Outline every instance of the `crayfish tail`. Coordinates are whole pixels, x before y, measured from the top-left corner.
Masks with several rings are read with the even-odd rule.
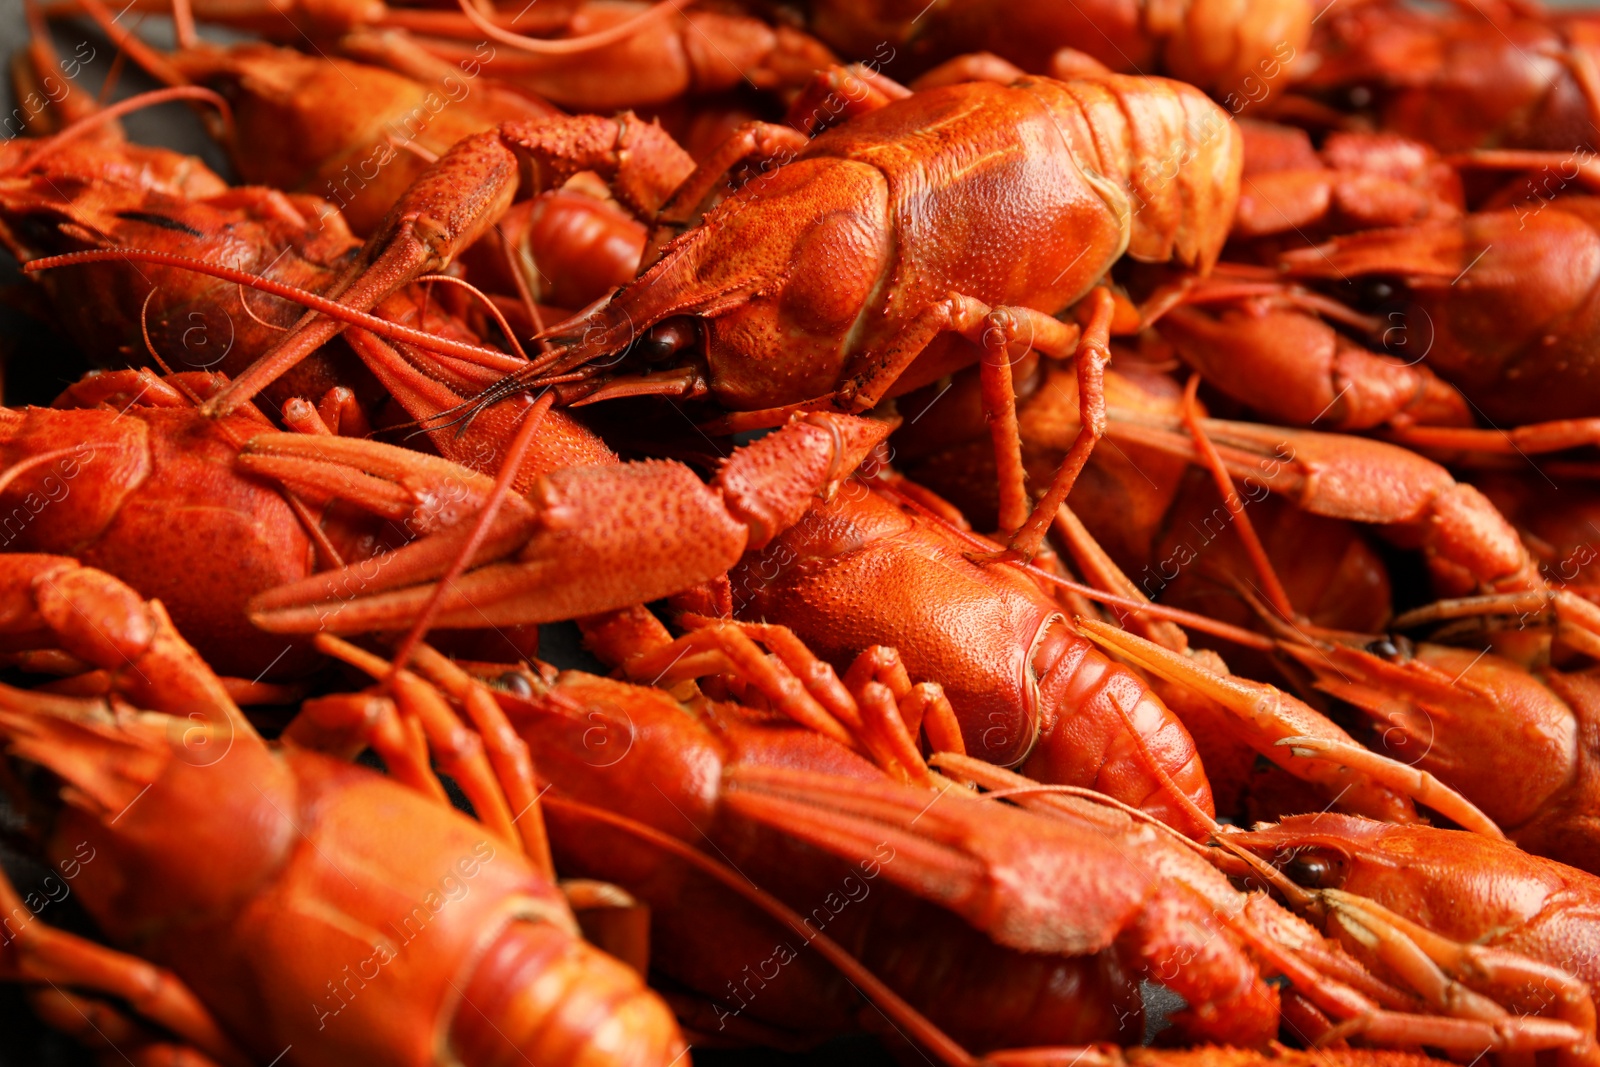
[[[687,1061],[687,1047],[670,1010],[632,969],[551,924],[520,921],[510,924],[480,960],[463,990],[449,1036],[459,1061],[467,1067],[495,1067],[522,1061],[558,1067],[582,1063],[586,1067],[662,1067]]]

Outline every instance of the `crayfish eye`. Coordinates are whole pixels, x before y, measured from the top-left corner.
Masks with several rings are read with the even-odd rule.
[[[511,694],[526,699],[533,697],[533,689],[527,678],[515,671],[508,671],[501,674],[495,681],[497,687]]]
[[[1386,637],[1380,637],[1375,641],[1368,641],[1365,649],[1375,656],[1393,662],[1400,658],[1400,647]]]
[[[1397,299],[1398,291],[1396,286],[1389,280],[1383,278],[1370,276],[1357,280],[1357,305],[1362,309],[1368,311],[1377,311],[1385,309]]]
[[[1312,889],[1338,888],[1343,883],[1342,866],[1336,859],[1316,853],[1302,852],[1296,854],[1281,867],[1282,872],[1298,885]]]
[[[648,330],[637,346],[637,351],[646,362],[654,364],[668,361],[681,350],[694,344],[698,338],[698,326],[694,318],[680,317],[662,321]]]

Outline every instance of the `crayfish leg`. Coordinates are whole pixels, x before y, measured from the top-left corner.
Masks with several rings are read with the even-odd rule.
[[[330,694],[306,700],[280,736],[280,740],[345,760],[352,760],[369,747],[383,760],[387,772],[396,780],[445,804],[449,797],[430,765],[424,736],[403,726],[393,698],[371,692]]]
[[[1079,430],[1046,490],[1023,521],[1013,527],[1008,517],[1008,501],[1012,516],[1026,511],[1026,496],[1016,497],[1021,468],[1021,439],[1017,426],[1014,390],[1009,389],[1010,373],[1002,352],[988,351],[998,340],[986,332],[984,342],[986,349],[981,372],[994,372],[995,384],[984,381],[985,404],[1002,405],[1007,414],[1005,447],[1008,453],[1003,472],[1014,462],[1019,473],[1008,494],[1005,480],[1001,484],[1001,528],[1012,531],[1007,553],[1026,562],[1038,552],[1059,507],[1064,503],[1106,427],[1104,368],[1110,360],[1109,335],[1117,305],[1109,290],[1103,286],[1095,289],[1087,299],[1088,321],[1075,337],[1068,326],[1034,312],[1026,316],[1031,329],[1030,346],[1057,359],[1067,358],[1067,344],[1071,343],[1071,356],[1076,359],[1080,412]],[[1003,396],[990,394],[1002,375],[1008,388]],[[997,435],[995,444],[998,461],[1003,444]],[[999,426],[999,420],[992,420],[991,427]]]
[[[881,109],[894,101],[911,96],[911,90],[863,64],[836,65],[815,72],[793,101],[785,118],[787,125],[808,140],[830,126],[857,116]]]
[[[1299,741],[1308,735],[1336,744],[1360,748],[1342,729],[1299,700],[1269,685],[1230,675],[1221,677],[1194,660],[1097,620],[1079,619],[1078,627],[1086,636],[1138,666],[1201,693],[1233,717],[1251,746],[1296,776],[1335,790],[1343,807],[1389,821],[1416,821],[1407,798],[1414,794],[1417,800],[1470,819],[1476,814],[1475,825],[1492,827],[1492,822],[1461,796],[1431,782],[1426,785],[1414,781],[1415,772],[1397,763],[1395,775],[1376,775],[1377,761],[1394,764],[1373,753],[1374,763],[1355,767],[1350,760],[1334,765],[1298,758],[1296,752],[1281,746],[1287,738]],[[1301,750],[1309,752],[1309,744],[1301,744]]]
[[[1497,994],[1510,1009],[1537,1011],[1553,1006],[1560,1019],[1593,1036],[1596,1012],[1587,984],[1564,970],[1505,949],[1460,942],[1436,933],[1374,901],[1340,890],[1328,889],[1321,892],[1335,920],[1364,940],[1374,940],[1385,961],[1407,977],[1408,983],[1442,1010],[1459,1015],[1474,1009],[1473,1000],[1463,996],[1448,983],[1458,983],[1482,996],[1486,990]]]
[[[395,204],[356,260],[324,294],[354,311],[367,312],[393,292],[422,275],[443,270],[503,215],[520,189],[521,158],[531,157],[546,184],[592,169],[612,182],[618,199],[640,213],[653,214],[693,169],[692,160],[655,124],[641,122],[629,112],[615,119],[581,115],[546,123],[514,121],[457,142],[418,179]],[[240,406],[347,326],[346,322],[309,310],[283,339],[201,409],[209,416],[220,416]]]
[[[1385,1044],[1415,1043],[1464,1052],[1558,1050],[1561,1064],[1600,1063],[1600,1050],[1595,1041],[1595,1007],[1587,986],[1561,969],[1507,951],[1456,942],[1435,933],[1366,898],[1333,889],[1322,891],[1332,921],[1399,975],[1442,1015],[1420,1016],[1374,1011],[1350,1018],[1321,1037],[1324,1042],[1358,1035]],[[1554,1006],[1554,1018],[1530,1014]]]
[[[318,636],[317,648],[381,680],[393,697],[402,719],[419,722],[431,752],[442,770],[459,784],[481,822],[509,845],[520,844],[504,789],[486,757],[482,735],[466,729],[441,692],[409,670],[393,668],[382,658],[325,633]],[[545,873],[552,873],[547,863]]]
[[[979,365],[983,404],[994,445],[1000,493],[1000,526],[1013,536],[1003,558],[1029,560],[1038,552],[1058,505],[1064,501],[1106,424],[1102,369],[1109,360],[1108,336],[1116,303],[1103,287],[1090,296],[1091,321],[1085,331],[1028,307],[992,307],[959,292],[921,310],[908,325],[881,353],[873,353],[859,362],[874,369],[838,399],[858,411],[875,405],[940,333],[957,333],[984,350]],[[1077,356],[1082,421],[1079,432],[1043,498],[1030,512],[1012,376],[1012,352],[1031,348],[1060,361]]]
[[[670,239],[698,222],[704,213],[706,203],[716,187],[733,167],[746,160],[767,162],[781,156],[790,160],[809,143],[810,138],[794,128],[766,122],[748,122],[739,127],[686,177],[661,207],[654,220],[655,227],[640,262],[640,274],[654,264]]]
[[[508,208],[520,182],[518,158],[502,143],[498,131],[491,131],[459,141],[424,174],[395,205],[353,264],[323,294],[358,312],[370,312],[381,300],[421,275],[442,270]],[[200,409],[208,416],[219,417],[243,404],[346,328],[347,323],[309,309],[288,334]]]
[[[630,676],[666,685],[711,673],[733,674],[759,691],[770,705],[807,727],[870,756],[878,766],[901,781],[934,784],[916,741],[912,721],[920,728],[924,714],[933,713],[932,735],[947,744],[961,745],[959,727],[941,687],[929,682],[914,687],[896,649],[875,645],[859,655],[842,682],[830,664],[820,660],[788,627],[685,615],[677,620],[691,631],[681,639],[631,658],[625,667]],[[765,645],[771,658],[756,644]]]
[[[108,672],[110,687],[138,706],[178,716],[193,716],[235,733],[255,734],[219,679],[176,630],[160,601],[146,600],[115,577],[66,557],[14,552],[0,559],[0,631],[54,645],[84,662]]]
[[[1161,316],[1155,328],[1189,366],[1200,372],[1209,384],[1277,422],[1342,430],[1360,430],[1397,424],[1457,427],[1473,426],[1473,412],[1459,392],[1419,362],[1409,362],[1366,348],[1344,336],[1315,312],[1327,312],[1321,305],[1304,306],[1308,298],[1290,289],[1279,295],[1255,295],[1216,307],[1195,303],[1175,307]]]
[[[427,644],[419,644],[414,654],[418,671],[449,695],[466,713],[483,746],[512,815],[511,821],[531,862],[553,878],[554,872],[542,811],[539,806],[539,789],[528,745],[515,731],[498,703],[484,685]]]

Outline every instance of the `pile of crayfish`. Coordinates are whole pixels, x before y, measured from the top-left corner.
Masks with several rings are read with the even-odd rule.
[[[160,1065],[673,1066],[707,1050],[860,1051],[945,1067],[1414,1066],[1433,1061],[1600,1065],[1600,20],[1522,0],[1080,0],[544,0],[24,0],[0,170],[0,244],[15,262],[0,353],[0,770],[9,863],[0,877],[0,978],[37,1028],[63,1031],[97,1062]],[[133,137],[149,109],[205,146],[206,160]]]

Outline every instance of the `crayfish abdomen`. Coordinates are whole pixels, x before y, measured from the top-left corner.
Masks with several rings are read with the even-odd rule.
[[[1097,788],[1185,827],[1192,822],[1191,805],[1212,814],[1211,791],[1186,730],[1134,674],[1109,660],[1069,627],[1057,604],[1026,574],[1006,566],[980,566],[966,557],[970,547],[859,479],[813,510],[760,553],[750,553],[731,574],[735,615],[788,625],[816,653],[842,669],[866,647],[877,644],[896,646],[913,678],[939,681],[957,714],[968,753],[1004,766],[1024,763],[1030,776]],[[1183,796],[1175,798],[1162,777],[1177,785]]]

